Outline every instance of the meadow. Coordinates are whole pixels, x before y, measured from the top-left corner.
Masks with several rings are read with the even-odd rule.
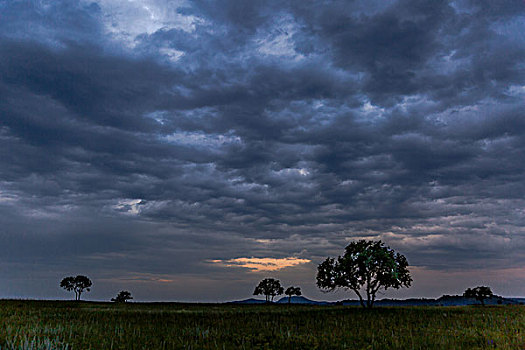
[[[119,304],[84,302],[2,300],[0,304],[0,349],[494,349],[525,349],[525,306],[411,307],[385,307],[368,310],[356,307],[333,306],[189,304],[163,303],[156,304],[140,303]]]

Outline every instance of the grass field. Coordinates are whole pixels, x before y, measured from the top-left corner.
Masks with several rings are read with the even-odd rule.
[[[167,304],[120,304],[76,302],[17,301],[0,301],[0,349],[490,349],[525,349],[525,306],[463,307],[402,307],[367,310],[355,307],[323,306]]]

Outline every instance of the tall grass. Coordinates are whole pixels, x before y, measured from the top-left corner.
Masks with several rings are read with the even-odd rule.
[[[525,349],[525,306],[467,307],[402,307],[365,310],[360,308],[332,306],[242,305],[130,304],[122,305],[103,303],[68,302],[6,301],[0,301],[0,349],[494,349]]]

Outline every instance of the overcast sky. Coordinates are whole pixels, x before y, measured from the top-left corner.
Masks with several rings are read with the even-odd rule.
[[[72,298],[57,286],[63,276],[85,274],[95,282],[88,299],[106,301],[122,289],[130,290],[137,300],[224,301],[250,297],[257,282],[264,277],[278,277],[284,285],[300,285],[308,298],[333,300],[353,297],[351,293],[322,294],[315,286],[316,266],[328,256],[338,256],[352,239],[380,239],[407,257],[414,277],[413,288],[379,296],[428,297],[462,293],[466,287],[489,285],[497,295],[525,296],[525,6],[523,1],[491,1],[207,0],[185,1],[151,0],[0,0],[0,297],[37,298]]]

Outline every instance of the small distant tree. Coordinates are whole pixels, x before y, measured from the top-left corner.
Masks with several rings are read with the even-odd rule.
[[[81,300],[81,294],[85,291],[89,292],[92,285],[92,281],[87,277],[82,275],[78,275],[75,277],[71,276],[63,278],[60,283],[60,287],[61,287],[68,291],[75,291],[75,300]]]
[[[129,291],[123,291],[125,290],[121,291],[120,291],[116,297],[111,299],[111,301],[119,303],[124,303],[128,300],[134,299]]]
[[[284,294],[288,296],[288,304],[292,303],[291,302],[291,297],[294,296],[298,296],[302,295],[300,287],[295,287],[292,286],[288,287],[284,293]]]
[[[380,241],[359,240],[351,243],[346,247],[344,255],[337,258],[328,258],[318,266],[317,281],[317,286],[324,291],[333,291],[339,288],[352,290],[356,293],[363,307],[371,308],[375,302],[376,294],[380,289],[407,287],[411,285],[412,279],[408,270],[408,263],[405,257],[386,246]],[[362,293],[365,293],[366,303],[364,298]]]
[[[493,292],[491,291],[490,287],[484,286],[477,286],[479,287],[471,288],[467,288],[464,293],[463,296],[467,298],[474,298],[480,302],[483,307],[485,305],[484,300],[490,298],[493,296]]]
[[[273,302],[275,296],[282,295],[284,290],[280,283],[280,281],[272,278],[263,279],[255,289],[253,295],[265,295],[266,303]]]

